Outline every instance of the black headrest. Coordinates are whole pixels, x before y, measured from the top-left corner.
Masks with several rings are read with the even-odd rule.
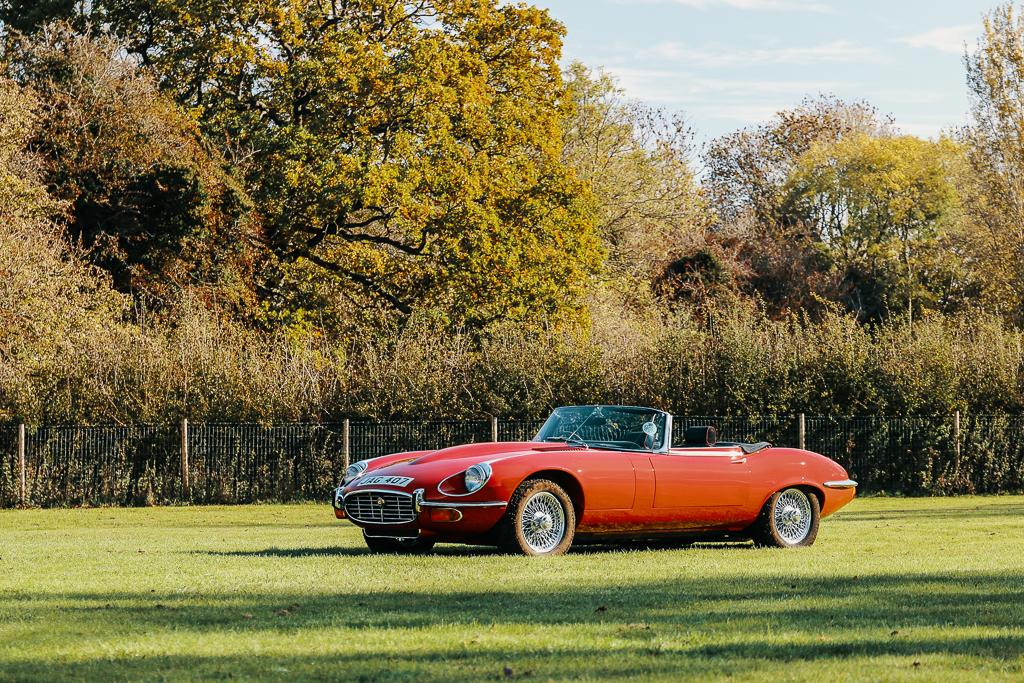
[[[714,446],[717,441],[717,434],[715,428],[711,426],[691,426],[686,428],[684,435],[684,441],[686,445],[697,446]]]

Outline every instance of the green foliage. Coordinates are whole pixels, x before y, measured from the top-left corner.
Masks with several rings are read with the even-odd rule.
[[[784,207],[786,196],[785,184],[796,166],[798,159],[817,144],[835,143],[850,135],[874,135],[887,133],[891,126],[891,120],[880,120],[877,110],[865,102],[847,102],[828,96],[805,99],[797,108],[778,112],[772,120],[762,125],[740,130],[712,141],[704,155],[708,176],[706,187],[722,223],[726,225],[744,221],[754,221],[757,231],[772,233],[784,227],[786,223]]]
[[[830,261],[843,272],[843,282],[849,289],[846,298],[849,307],[871,320],[897,313],[901,306],[911,321],[916,308],[935,308],[944,293],[940,288],[947,284],[944,274],[955,269],[955,265],[942,263],[941,241],[960,216],[959,198],[953,180],[959,155],[959,148],[947,138],[935,143],[908,136],[880,137],[852,134],[835,143],[817,143],[799,157],[785,187],[784,211],[789,222],[810,233],[811,239],[826,252]]]
[[[47,23],[56,20],[72,21],[79,27],[83,26],[91,3],[87,0],[0,0],[0,34],[10,38],[15,32],[24,34],[35,32]]]

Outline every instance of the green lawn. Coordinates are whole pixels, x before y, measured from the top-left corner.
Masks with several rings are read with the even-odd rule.
[[[664,550],[578,549],[565,557],[542,560],[503,556],[487,549],[442,546],[430,557],[396,557],[367,555],[356,528],[336,520],[324,505],[19,511],[0,511],[0,680],[127,680],[254,679],[303,680],[620,679],[640,677],[675,681],[682,677],[782,680],[1021,680],[1024,676],[1024,497],[936,499],[863,499],[824,522],[815,547],[786,551],[712,545]]]

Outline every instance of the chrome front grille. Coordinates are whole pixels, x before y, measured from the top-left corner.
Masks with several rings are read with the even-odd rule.
[[[359,522],[385,524],[398,524],[412,522],[417,518],[412,495],[407,493],[375,491],[359,491],[347,494],[344,500],[346,513],[350,519]]]

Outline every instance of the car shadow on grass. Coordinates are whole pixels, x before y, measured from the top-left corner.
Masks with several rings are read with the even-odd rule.
[[[645,551],[660,551],[693,549],[740,550],[751,550],[755,548],[751,542],[736,542],[732,543],[693,541],[654,541],[650,542],[597,543],[575,545],[569,551],[569,555],[591,555]],[[308,547],[288,548],[274,547],[257,550],[188,550],[186,554],[224,557],[272,557],[295,558],[325,556],[366,556],[375,554],[367,548],[344,546],[335,547]],[[426,556],[467,557],[502,555],[507,553],[493,546],[442,544],[434,547]]]

